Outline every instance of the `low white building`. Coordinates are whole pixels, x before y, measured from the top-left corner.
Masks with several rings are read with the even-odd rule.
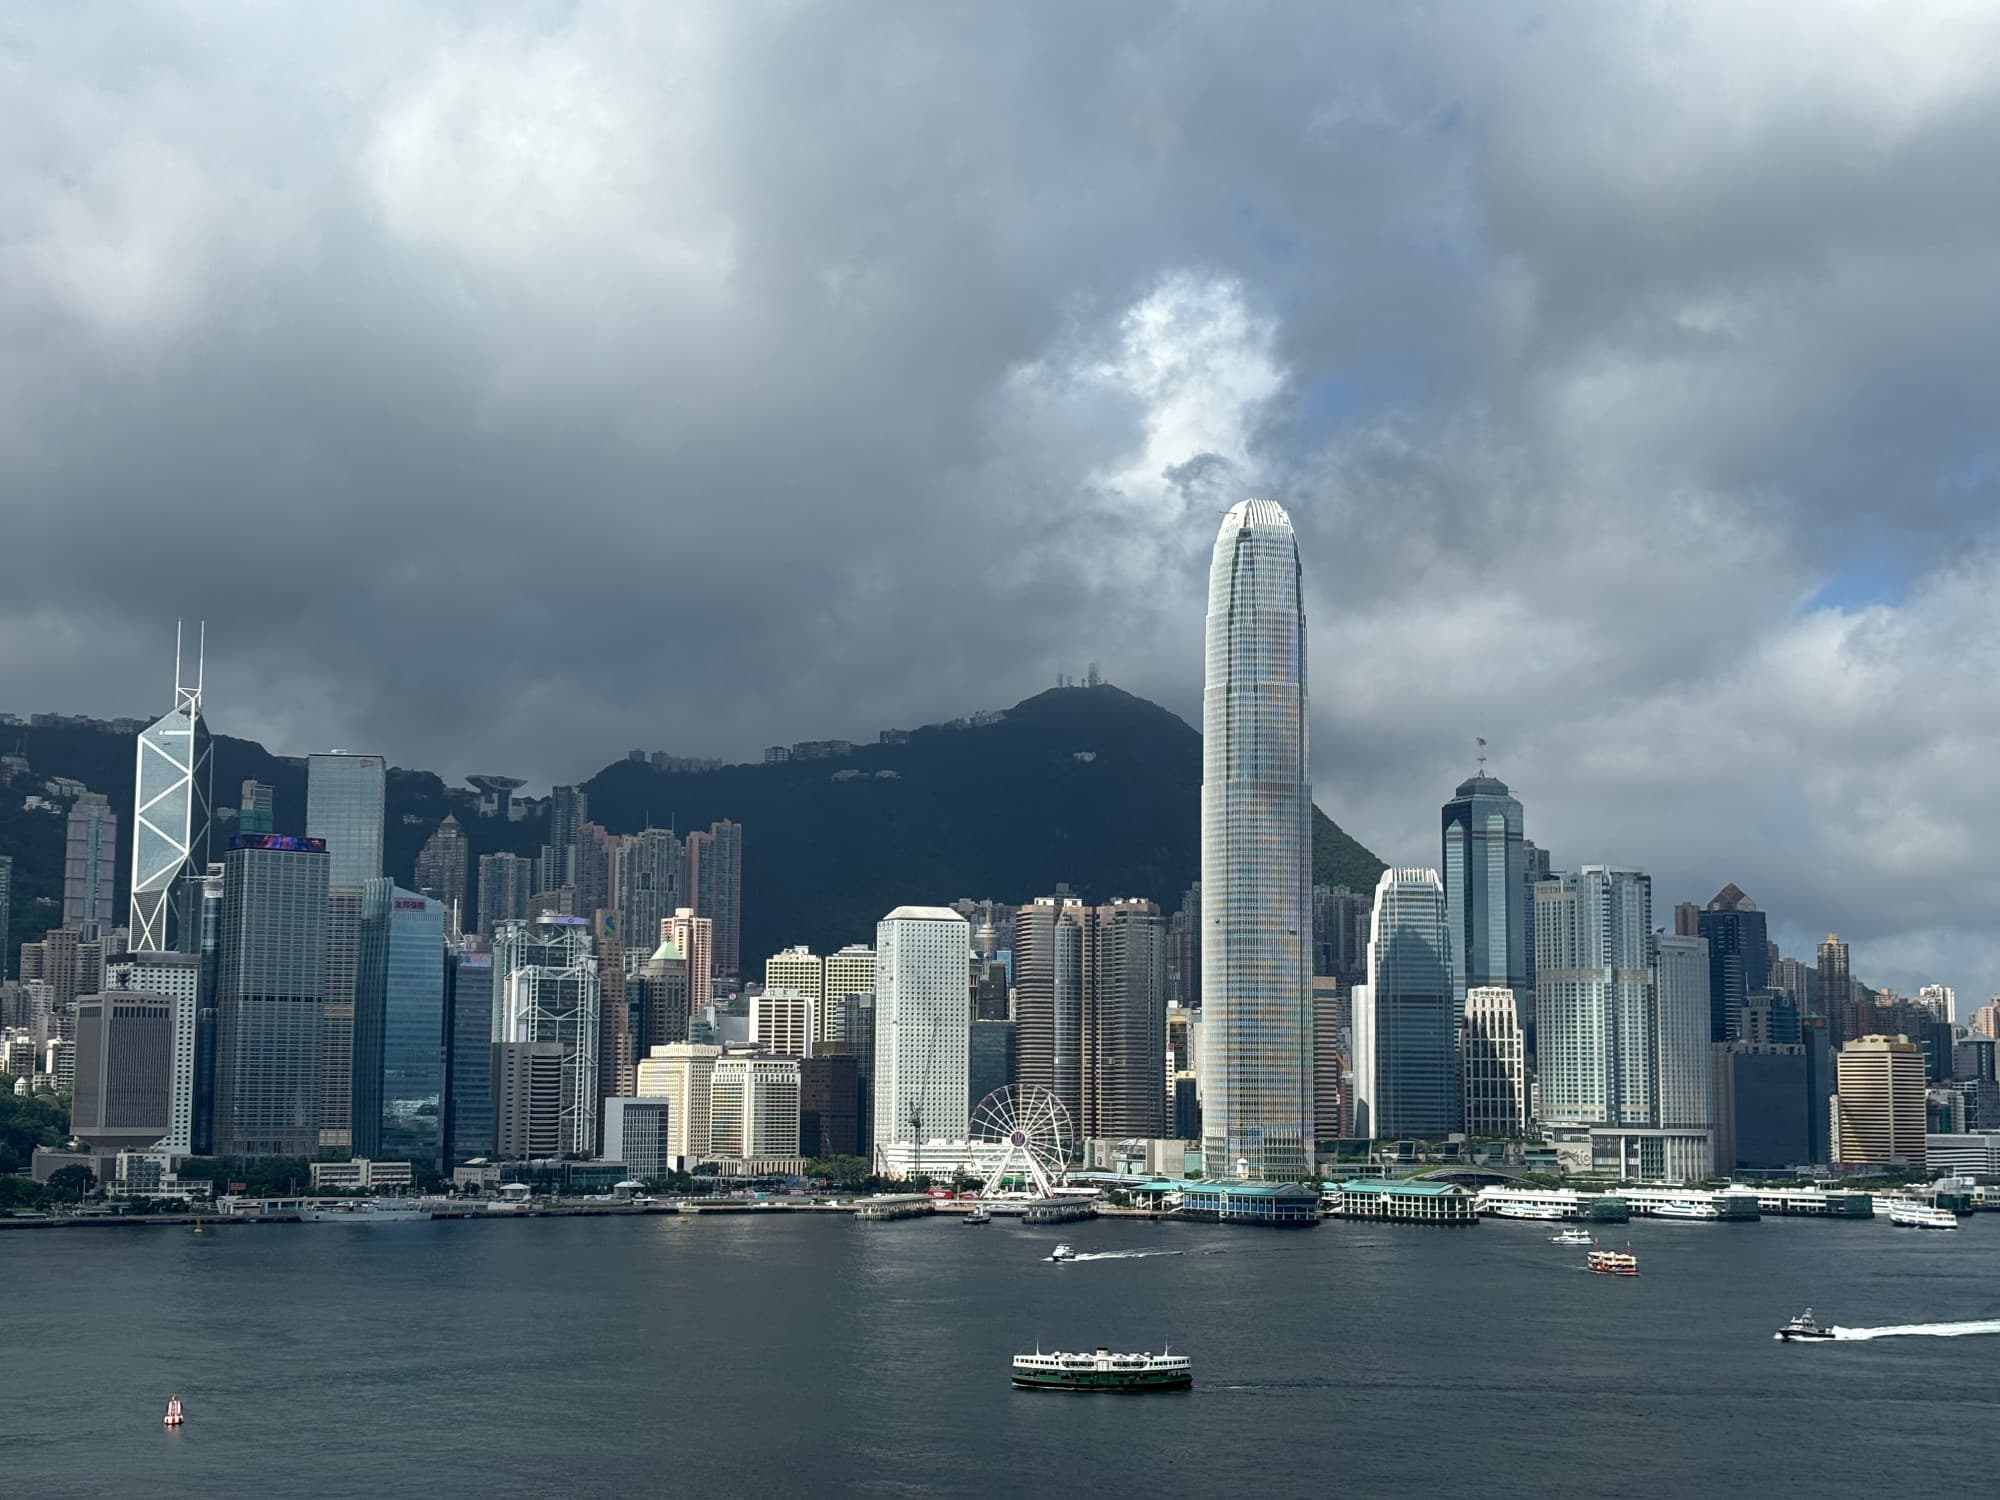
[[[375,1190],[410,1187],[413,1183],[413,1166],[407,1161],[375,1161],[365,1158],[353,1158],[346,1161],[310,1163],[311,1187],[315,1190]]]
[[[1925,1138],[1925,1161],[1927,1169],[1935,1175],[1980,1174],[2000,1174],[2000,1132],[1969,1132],[1971,1133],[1927,1134]]]
[[[1634,1182],[1696,1183],[1708,1178],[1713,1172],[1713,1134],[1708,1130],[1608,1126],[1589,1129],[1591,1172]]]
[[[964,1139],[933,1139],[925,1141],[892,1141],[879,1143],[875,1149],[875,1168],[884,1178],[901,1179],[921,1175],[940,1180],[962,1175],[984,1180],[1003,1164],[1012,1148],[1007,1142],[992,1142]]]

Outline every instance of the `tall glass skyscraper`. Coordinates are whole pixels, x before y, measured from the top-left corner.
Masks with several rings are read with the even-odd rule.
[[[1743,1009],[1752,993],[1769,988],[1770,970],[1766,914],[1734,883],[1728,884],[1697,915],[1697,934],[1707,942],[1709,967],[1709,1041],[1713,1043],[1739,1039],[1732,1027],[1735,1016]]]
[[[68,816],[64,884],[63,926],[76,929],[85,942],[107,938],[118,922],[113,907],[116,867],[117,817],[102,794],[84,792],[73,805]]]
[[[1385,869],[1376,890],[1368,958],[1369,983],[1355,993],[1353,1009],[1356,1136],[1375,1139],[1438,1139],[1462,1127],[1462,1102],[1457,1035],[1460,1006],[1454,995],[1443,884],[1433,869]]]
[[[327,949],[327,853],[318,840],[275,835],[236,835],[223,861],[223,902],[215,1067],[214,1150],[217,1155],[311,1157],[318,1147],[322,1045]]]
[[[195,949],[198,941],[192,903],[207,862],[211,785],[210,743],[202,712],[202,661],[198,652],[196,679],[191,686],[182,681],[181,641],[177,632],[175,708],[141,732],[137,740],[129,949],[138,953]]]
[[[533,921],[504,923],[493,941],[494,999],[492,1040],[497,1044],[536,1043],[560,1046],[560,1152],[589,1157],[598,1149],[600,977],[587,922],[580,918],[548,915]]]
[[[455,1166],[480,1156],[491,1156],[496,1149],[492,1087],[494,980],[491,954],[460,949],[453,951],[446,962],[447,1032],[449,1040],[445,1118],[445,1149],[448,1162]]]
[[[1482,772],[1458,785],[1455,796],[1442,807],[1443,884],[1450,925],[1450,956],[1455,992],[1461,1003],[1471,987],[1501,987],[1523,996],[1530,985],[1525,910],[1528,895],[1521,803],[1511,795],[1505,783]]]
[[[421,1161],[438,1168],[442,1163],[442,1112],[446,1088],[445,957],[445,911],[443,903],[401,888],[385,877],[370,882],[365,889],[360,932],[360,965],[353,1021],[352,1122],[354,1154]]]
[[[1289,517],[1275,501],[1246,500],[1231,508],[1222,524],[1213,551],[1206,632],[1202,809],[1203,1156],[1208,1176],[1297,1181],[1308,1174],[1314,1137],[1310,965],[1311,794],[1309,785],[1306,631],[1298,550]]]
[[[385,764],[381,757],[336,751],[312,754],[308,759],[307,836],[325,841],[329,858],[329,886],[360,886],[383,875],[383,849],[386,784]]]

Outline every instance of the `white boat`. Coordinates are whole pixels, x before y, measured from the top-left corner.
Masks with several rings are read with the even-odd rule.
[[[1956,1230],[1959,1226],[1957,1216],[1948,1210],[1911,1200],[1892,1200],[1887,1209],[1892,1226]]]
[[[1692,1220],[1717,1220],[1722,1216],[1719,1209],[1711,1200],[1694,1198],[1675,1198],[1658,1203],[1652,1210],[1653,1216],[1662,1218]]]
[[[990,1224],[992,1216],[984,1207],[976,1208],[964,1217],[962,1224],[968,1226],[976,1226]]]
[[[302,1208],[299,1217],[305,1222],[360,1223],[402,1222],[432,1219],[430,1208],[391,1199],[377,1199]]]
[[[1067,1243],[1059,1243],[1049,1257],[1049,1261],[1058,1262],[1071,1261],[1076,1258],[1076,1253],[1073,1247]]]
[[[1774,1336],[1781,1341],[1800,1341],[1833,1339],[1835,1335],[1833,1330],[1817,1324],[1809,1307],[1804,1313],[1788,1321]]]
[[[1590,1232],[1580,1227],[1571,1227],[1549,1237],[1551,1243],[1563,1245],[1589,1245],[1593,1243],[1593,1238]]]
[[[1557,1206],[1501,1200],[1494,1205],[1493,1212],[1495,1217],[1520,1220],[1549,1221],[1560,1221],[1566,1217],[1565,1210]]]

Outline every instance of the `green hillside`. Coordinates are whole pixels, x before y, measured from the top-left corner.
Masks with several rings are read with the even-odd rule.
[[[872,939],[875,920],[895,905],[987,897],[1017,903],[1064,882],[1088,901],[1142,895],[1173,909],[1199,870],[1200,735],[1168,710],[1109,686],[1052,689],[1018,704],[994,724],[917,729],[900,745],[865,745],[838,759],[732,766],[705,773],[671,774],[621,759],[587,781],[592,819],[621,834],[652,824],[686,831],[727,816],[745,826],[743,951],[749,964],[787,944],[835,945]],[[20,810],[21,795],[50,775],[69,776],[107,794],[120,817],[120,903],[130,856],[133,737],[79,727],[11,730],[34,769],[0,804],[0,851],[16,855],[13,944],[34,939],[60,916],[62,818]],[[431,772],[391,771],[385,856],[390,874],[410,882],[417,851],[448,810],[460,817],[475,856],[502,849],[532,855],[546,836],[542,821],[510,823],[475,815],[469,789],[449,788]],[[305,799],[304,761],[276,757],[252,741],[215,737],[215,801],[232,810],[244,778],[274,785],[276,826],[282,831],[302,830]],[[1317,882],[1371,889],[1383,863],[1315,810],[1314,871]],[[223,817],[215,829],[224,841],[234,825]]]

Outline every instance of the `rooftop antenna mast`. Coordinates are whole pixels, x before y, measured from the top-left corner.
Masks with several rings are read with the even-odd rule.
[[[1483,776],[1487,760],[1486,749],[1487,741],[1482,737],[1475,737],[1477,749],[1476,759],[1479,767],[1479,774]]]

